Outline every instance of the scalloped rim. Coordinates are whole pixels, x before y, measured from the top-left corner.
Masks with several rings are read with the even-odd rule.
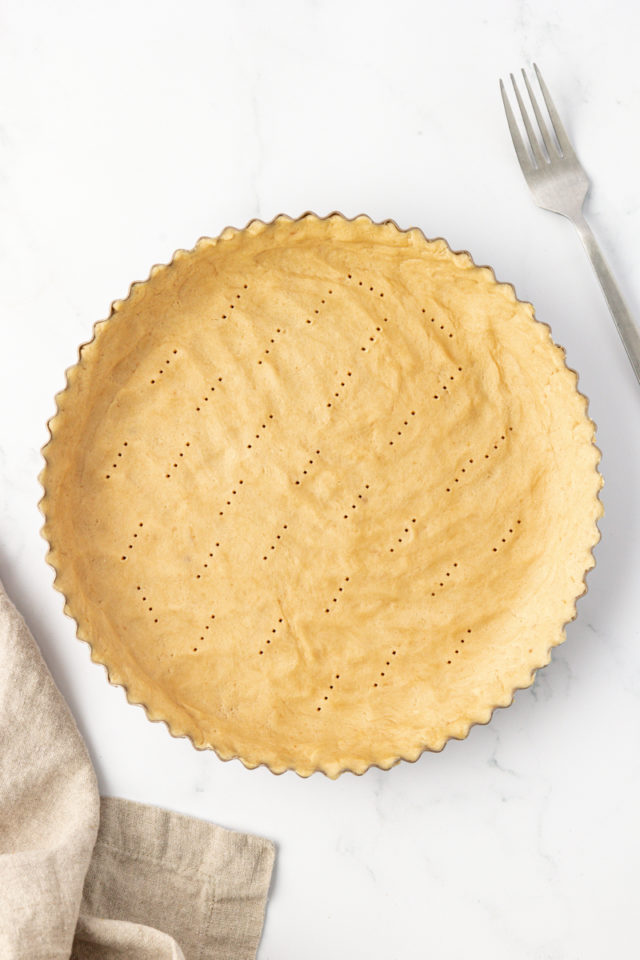
[[[49,462],[47,452],[53,440],[52,425],[61,412],[59,401],[69,388],[69,372],[82,363],[84,350],[95,341],[99,328],[108,323],[124,302],[130,298],[136,287],[145,285],[155,275],[204,244],[214,245],[247,231],[258,232],[280,221],[294,223],[310,217],[325,222],[337,217],[348,222],[364,220],[374,226],[391,225],[401,234],[417,233],[426,243],[443,242],[453,254],[467,256],[473,267],[489,271],[495,283],[511,288],[516,302],[532,306],[534,319],[547,329],[551,342],[561,351],[565,368],[575,376],[576,393],[585,401],[585,415],[593,430],[593,445],[597,454],[595,466],[602,490],[604,481],[599,469],[602,453],[595,443],[597,424],[588,416],[589,398],[578,390],[579,374],[566,363],[566,349],[554,341],[550,325],[537,319],[532,303],[518,299],[514,284],[499,281],[492,266],[476,264],[468,250],[454,250],[444,237],[428,238],[420,227],[402,228],[391,218],[376,222],[366,214],[359,214],[349,219],[337,210],[321,218],[312,211],[307,211],[295,218],[279,213],[268,222],[253,217],[243,229],[227,225],[215,238],[201,236],[191,250],[177,249],[167,264],[153,264],[146,280],[132,282],[126,297],[113,300],[108,317],[93,323],[91,338],[79,346],[77,361],[65,370],[65,385],[54,397],[56,411],[47,422],[48,439],[40,451],[45,464],[37,477],[44,492],[37,506],[46,522],[39,531],[48,546],[45,559],[55,572],[53,587],[63,595],[65,614],[76,623],[76,638],[89,645],[91,661],[104,667],[108,682],[113,686],[123,687],[128,704],[142,707],[149,721],[163,724],[174,739],[188,739],[196,750],[212,750],[221,761],[239,760],[247,770],[264,766],[276,775],[291,771],[305,779],[318,771],[333,780],[348,771],[359,777],[372,768],[388,770],[400,762],[416,763],[425,752],[440,753],[449,741],[465,739],[474,725],[488,725],[497,709],[505,709],[512,705],[517,691],[527,689],[533,684],[537,671],[551,663],[551,650],[566,640],[566,626],[577,618],[577,601],[588,592],[587,576],[597,563],[593,551],[600,541],[601,533],[598,521],[605,514],[599,491],[596,497],[599,509],[595,524],[597,536],[589,552],[592,563],[585,570],[582,581],[584,589],[574,599],[572,616],[562,624],[561,640],[548,646],[546,661],[531,669],[529,683],[513,687],[509,701],[484,708],[481,715],[469,719],[463,732],[449,735],[438,748],[422,743],[410,756],[400,754],[384,763],[371,762],[357,769],[338,765],[334,768],[329,765],[308,770],[300,770],[293,766],[275,767],[267,761],[253,763],[238,754],[224,755],[212,744],[197,745],[191,734],[177,731],[170,721],[155,714],[149,705],[140,700],[133,699],[126,683],[113,679],[111,667],[97,656],[92,643],[74,617],[67,596],[58,584],[60,571],[51,557],[53,549],[45,531],[47,518],[46,507],[47,493],[45,482]]]

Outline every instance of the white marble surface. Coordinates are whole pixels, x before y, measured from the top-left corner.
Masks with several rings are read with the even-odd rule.
[[[271,837],[279,847],[260,960],[462,958],[580,960],[636,956],[637,877],[640,866],[640,620],[638,606],[640,563],[640,395],[585,256],[569,224],[534,207],[515,161],[498,96],[497,77],[535,59],[542,67],[594,185],[587,211],[636,314],[640,316],[640,75],[637,68],[638,6],[626,0],[347,3],[327,2],[114,2],[107,4],[5,0],[0,26],[0,202],[2,213],[0,305],[2,318],[0,572],[14,601],[21,607],[88,741],[105,792],[151,802]],[[599,430],[606,511],[595,569],[566,642],[534,684],[487,726],[412,765],[331,781],[248,770],[174,740],[108,684],[64,616],[39,533],[40,454],[54,397],[92,325],[154,263],[231,223],[309,209],[394,218],[469,250],[532,301],[577,370]]]

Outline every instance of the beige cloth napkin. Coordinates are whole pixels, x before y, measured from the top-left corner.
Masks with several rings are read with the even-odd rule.
[[[71,714],[46,667],[33,638],[0,585],[0,960],[210,960],[247,960],[256,956],[275,853],[272,842],[159,809],[114,798],[99,798],[95,774],[85,746]]]

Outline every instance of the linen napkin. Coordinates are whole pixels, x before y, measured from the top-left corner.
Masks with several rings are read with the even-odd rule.
[[[0,957],[4,960],[212,960],[251,960],[260,939],[275,850],[272,842],[164,810],[113,798],[100,799],[95,774],[86,748],[67,705],[57,689],[34,640],[0,583]]]

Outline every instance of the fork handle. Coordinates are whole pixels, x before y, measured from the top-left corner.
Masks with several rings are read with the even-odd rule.
[[[581,213],[578,217],[572,218],[600,283],[613,319],[624,346],[637,379],[640,383],[640,334],[623,299],[622,295],[590,227]]]

